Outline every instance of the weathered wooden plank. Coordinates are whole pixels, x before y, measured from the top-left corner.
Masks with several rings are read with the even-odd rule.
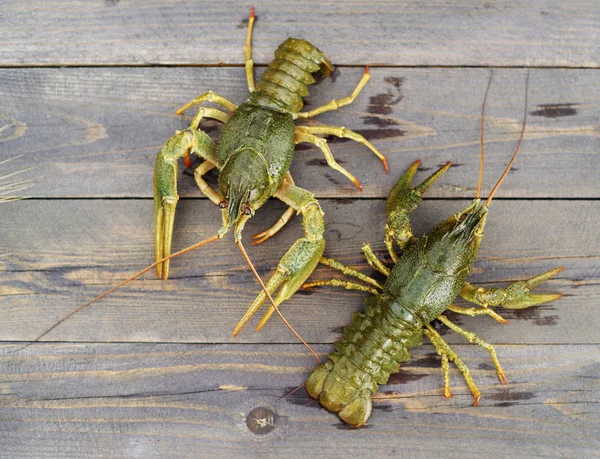
[[[41,200],[9,203],[2,206],[0,258],[0,292],[0,340],[30,340],[73,309],[150,263],[153,257],[152,200]],[[557,302],[529,310],[501,313],[513,321],[509,327],[485,317],[468,320],[457,318],[467,328],[496,343],[596,343],[598,339],[597,315],[599,266],[598,214],[596,201],[498,201],[493,204],[483,246],[471,277],[474,282],[504,282],[526,278],[563,264],[566,270],[539,290],[564,292],[566,296]],[[165,284],[150,274],[70,319],[45,338],[54,341],[247,342],[295,342],[292,334],[276,319],[259,334],[247,330],[234,341],[230,332],[259,289],[230,238],[173,261],[171,278]],[[370,272],[359,249],[364,242],[370,242],[378,254],[384,256],[383,231],[384,200],[322,200],[326,223],[327,255]],[[362,308],[363,293],[327,288],[296,295],[284,308],[287,317],[308,341],[331,342],[340,336],[341,327],[349,323],[352,311]],[[177,216],[173,249],[179,249],[212,235],[220,225],[219,209],[206,200],[181,200]],[[296,218],[274,238],[262,245],[248,250],[263,279],[268,277],[290,245],[301,235],[300,218]],[[465,200],[428,200],[412,215],[417,235],[470,202]],[[252,218],[245,231],[245,239],[275,222],[285,207],[278,202],[269,203],[261,217]],[[322,280],[335,274],[330,269],[320,268],[314,276]],[[451,341],[460,343],[462,338],[449,334]]]
[[[31,196],[69,197],[98,196],[133,197],[152,196],[152,171],[158,148],[178,129],[186,128],[194,112],[181,119],[173,111],[200,93],[212,89],[239,104],[248,96],[243,69],[233,68],[106,68],[98,69],[0,69],[0,126],[9,126],[0,135],[0,159],[24,154],[23,158],[4,165],[2,171],[13,172],[32,165],[38,168],[27,175],[34,180],[34,186],[27,191]],[[452,159],[456,166],[427,193],[431,197],[473,197],[479,165],[479,116],[490,71],[486,69],[427,69],[373,69],[373,77],[355,103],[336,112],[327,113],[310,122],[345,126],[366,135],[389,159],[391,173],[386,177],[379,161],[363,145],[331,138],[331,148],[341,164],[355,174],[364,185],[362,194],[338,172],[329,169],[319,149],[301,144],[291,169],[297,183],[323,197],[385,197],[407,165],[419,157],[427,170]],[[600,166],[599,95],[596,70],[531,69],[527,127],[522,153],[498,195],[514,197],[600,197]],[[489,190],[500,174],[516,144],[524,108],[525,69],[495,69],[487,110],[485,190]],[[351,93],[363,70],[341,68],[335,80],[329,79],[316,86],[309,100],[311,106]],[[181,196],[199,196],[192,176],[180,180]],[[210,133],[218,134],[217,125],[208,123]]]
[[[286,37],[295,36],[306,38],[325,51],[335,63],[356,65],[373,64],[400,65],[512,65],[598,67],[600,63],[600,43],[597,32],[600,25],[600,10],[595,0],[574,0],[568,3],[545,0],[536,2],[503,0],[483,4],[475,0],[469,0],[458,3],[383,1],[322,2],[317,5],[307,0],[293,1],[254,1],[258,18],[254,38],[254,57],[256,62],[265,63],[271,60],[273,51]],[[0,65],[63,65],[242,64],[249,5],[246,1],[211,2],[139,0],[72,3],[59,0],[40,2],[10,0],[3,2]]]
[[[368,458],[404,454],[413,457],[595,457],[600,447],[597,426],[599,415],[599,345],[496,346],[511,384],[507,386],[498,385],[486,352],[471,345],[456,346],[484,394],[478,407],[471,407],[472,400],[457,370],[452,370],[453,399],[442,398],[440,362],[430,344],[413,350],[412,357],[381,391],[368,427],[357,430],[346,429],[334,415],[325,411],[302,390],[282,400],[277,400],[304,381],[315,361],[298,345],[187,345],[67,344],[37,345],[17,354],[7,353],[15,347],[7,344],[0,346],[0,458],[117,458],[276,457],[303,458],[318,452],[333,458]],[[262,420],[273,416],[271,432],[260,435],[249,429],[247,420],[255,408],[263,408]],[[323,357],[332,347],[317,346]]]

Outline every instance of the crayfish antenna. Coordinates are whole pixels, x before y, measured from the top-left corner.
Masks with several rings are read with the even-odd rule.
[[[493,71],[494,70],[490,69],[490,77],[489,77],[485,93],[481,111],[480,132],[480,161],[479,174],[476,192],[476,200],[479,201],[481,192],[483,176],[484,168],[484,131],[485,109],[487,101],[488,95],[491,85],[493,77]]]
[[[289,329],[296,337],[309,351],[315,358],[319,364],[321,363],[320,359],[316,353],[311,347],[295,330],[289,322],[288,322],[280,311],[274,300],[257,272],[254,267],[242,244],[241,240],[237,240],[236,243],[242,255],[261,287],[267,297],[271,303],[274,309],[284,323]]]
[[[217,234],[181,250],[155,262],[115,286],[109,290],[103,293],[87,303],[77,308],[40,334],[34,340],[23,346],[13,351],[10,351],[10,353],[18,352],[37,342],[67,320],[82,310],[120,288],[130,282],[138,278],[161,263],[184,254],[192,251],[202,246],[219,239],[221,237]]]
[[[528,96],[529,82],[529,78],[530,74],[527,73],[525,93],[524,112],[521,131],[517,146],[508,164],[503,173],[495,185],[485,203],[488,208],[496,192],[508,173],[512,166],[516,158],[521,146],[524,136],[526,126],[527,114]]]
[[[307,384],[305,383],[303,383],[291,391],[277,399],[276,402],[278,402],[283,399],[293,394],[299,390]]]
[[[31,167],[13,172],[6,175],[0,176],[0,203],[24,199],[27,197],[20,195],[15,194],[30,187],[33,179],[10,180],[6,181],[6,180],[38,168],[36,166]],[[24,155],[19,155],[0,161],[0,165],[4,164],[22,157]],[[0,134],[5,130],[13,126],[12,124],[0,127]]]

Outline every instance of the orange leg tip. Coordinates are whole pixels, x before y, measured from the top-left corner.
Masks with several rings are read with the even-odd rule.
[[[389,170],[387,161],[385,157],[382,159],[386,174],[387,175],[389,174]]]
[[[354,185],[361,191],[363,190],[362,186],[357,179],[353,178],[355,179],[351,180]]]
[[[252,239],[257,239],[254,241],[250,243],[253,245],[257,245],[269,239],[269,237],[264,236],[263,233],[260,233],[253,236],[252,235]]]
[[[254,6],[251,6],[250,14],[250,18],[255,18],[255,10]]]
[[[474,402],[472,406],[474,407],[478,406],[478,405],[480,398],[481,397],[476,397]]]
[[[184,162],[187,168],[190,168],[192,166],[192,162],[189,154],[187,154],[183,156]]]
[[[369,70],[369,65],[366,65],[365,70],[365,74],[369,74],[370,73]]]

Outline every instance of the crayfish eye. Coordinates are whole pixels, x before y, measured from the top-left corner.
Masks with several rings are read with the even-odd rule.
[[[249,206],[247,205],[245,205],[243,209],[243,213],[248,216],[251,215],[252,212]]]
[[[225,200],[224,200],[219,203],[219,208],[221,209],[225,209],[228,205],[227,201]]]

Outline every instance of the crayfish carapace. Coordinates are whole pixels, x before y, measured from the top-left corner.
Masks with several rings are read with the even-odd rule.
[[[423,335],[427,336],[441,357],[444,383],[444,397],[450,397],[449,361],[453,362],[462,374],[477,404],[481,395],[465,364],[430,323],[436,318],[469,341],[483,347],[489,352],[501,383],[508,383],[492,345],[450,321],[443,313],[447,310],[472,316],[488,315],[500,322],[507,322],[490,307],[497,306],[510,309],[521,309],[559,299],[562,294],[531,294],[531,289],[562,271],[562,266],[527,280],[513,283],[505,288],[478,288],[465,281],[478,252],[482,238],[490,204],[496,191],[513,164],[522,141],[525,128],[525,118],[518,145],[508,165],[485,202],[481,203],[480,195],[483,166],[483,128],[484,112],[482,108],[481,131],[481,164],[476,197],[473,203],[459,213],[440,223],[430,232],[417,239],[412,233],[408,214],[417,208],[423,194],[450,166],[449,162],[416,187],[410,186],[420,162],[414,162],[390,192],[386,205],[387,221],[385,229],[385,244],[394,263],[391,269],[377,258],[367,243],[362,248],[368,263],[387,278],[383,284],[334,260],[322,259],[323,263],[365,282],[370,285],[336,279],[310,283],[304,286],[331,285],[373,293],[365,301],[365,312],[354,314],[352,324],[344,329],[343,338],[335,343],[335,350],[329,357],[329,361],[313,370],[306,383],[307,393],[328,410],[337,413],[343,421],[353,427],[360,427],[366,423],[371,413],[371,396],[378,391],[378,386],[387,382],[390,375],[398,371],[401,363],[411,358],[408,349],[422,344]],[[464,308],[453,305],[457,295],[479,307]],[[400,258],[394,250],[394,242],[404,251]]]

